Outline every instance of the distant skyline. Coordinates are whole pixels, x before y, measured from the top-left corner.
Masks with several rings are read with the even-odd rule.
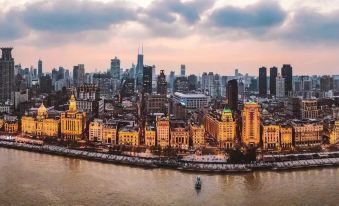
[[[157,65],[157,70],[164,69],[168,75],[170,70],[175,70],[178,75],[181,64],[186,64],[187,74],[199,74],[210,71],[226,75],[233,75],[236,68],[242,73],[248,73],[252,75],[258,75],[258,69],[263,66],[269,68],[276,65],[280,69],[283,64],[292,64],[294,74],[338,74],[339,60],[339,0],[280,0],[235,0],[231,1],[223,0],[192,0],[188,1],[178,0],[167,1],[163,0],[153,1],[147,0],[129,1],[97,0],[55,0],[51,1],[31,0],[0,0],[0,46],[5,47],[9,46],[14,47],[13,54],[16,64],[21,63],[24,67],[37,66],[39,58],[43,60],[44,72],[49,71],[60,66],[70,69],[75,65],[81,63],[85,64],[86,72],[105,71],[110,67],[110,60],[116,56],[121,60],[121,65],[124,69],[130,68],[132,63],[136,64],[139,45],[144,44],[144,64]]]

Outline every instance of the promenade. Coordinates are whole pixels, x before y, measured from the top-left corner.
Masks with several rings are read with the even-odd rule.
[[[93,152],[50,145],[33,145],[22,143],[4,141],[0,141],[0,147],[3,147],[28,151],[69,157],[117,164],[121,164],[133,166],[138,166],[148,168],[168,168],[177,169],[182,171],[203,172],[215,172],[219,173],[226,172],[250,172],[256,170],[271,170],[278,171],[283,170],[304,169],[318,167],[335,167],[339,166],[339,157],[300,160],[273,162],[265,162],[261,161],[248,164],[230,164],[225,161],[221,161],[220,158],[211,158],[208,162],[205,158],[204,160],[191,158],[187,159],[177,159],[162,157],[151,156],[149,157],[131,156],[123,155],[117,155],[105,153]]]

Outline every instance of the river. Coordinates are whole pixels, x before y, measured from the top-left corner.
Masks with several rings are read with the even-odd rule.
[[[203,184],[201,191],[197,192],[194,188],[194,184],[197,174],[165,169],[147,169],[116,165],[35,153],[10,149],[0,148],[0,205],[148,205],[270,205],[337,205],[339,201],[339,168],[331,168],[281,172],[264,171],[241,174],[200,174]]]

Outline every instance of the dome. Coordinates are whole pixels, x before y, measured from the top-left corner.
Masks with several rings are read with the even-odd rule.
[[[46,116],[47,114],[47,110],[43,103],[42,103],[38,109],[38,116]]]
[[[76,101],[74,95],[72,95],[69,102],[69,111],[74,112],[78,111],[77,110]]]

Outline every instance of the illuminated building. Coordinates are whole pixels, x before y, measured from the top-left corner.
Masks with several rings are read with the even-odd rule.
[[[339,143],[339,120],[332,120],[325,122],[324,127],[324,136],[328,138],[329,144],[330,144],[334,145]]]
[[[292,131],[292,127],[291,127],[288,125],[280,125],[280,142],[281,148],[288,149],[292,148],[293,138]]]
[[[125,145],[129,145],[138,146],[139,144],[139,133],[138,129],[134,127],[126,126],[119,130],[118,134],[119,140],[119,144]]]
[[[102,140],[103,124],[103,120],[99,119],[94,119],[89,125],[89,140],[92,141],[97,141],[101,142]]]
[[[192,137],[192,142],[194,147],[199,147],[205,145],[205,140],[204,136],[205,134],[205,130],[203,126],[194,125],[190,124],[189,127],[189,132],[191,139]]]
[[[61,120],[61,134],[64,139],[69,140],[76,140],[76,141],[81,139],[84,137],[84,133],[86,129],[86,113],[84,112],[78,112],[77,109],[76,101],[74,95],[72,95],[70,99],[69,106],[69,110],[61,113],[60,122]]]
[[[102,134],[102,142],[106,144],[113,144],[111,145],[117,144],[117,128],[115,124],[105,123],[103,127]]]
[[[3,120],[4,124],[3,122],[4,131],[5,133],[14,134],[18,132],[18,120],[16,116],[5,115]]]
[[[59,135],[59,120],[51,118],[48,118],[48,113],[46,108],[42,103],[40,107],[38,108],[37,115],[35,118],[31,116],[23,116],[21,119],[21,129],[22,133],[26,134],[35,135],[38,137],[42,138],[49,137],[58,137]]]
[[[275,149],[279,149],[280,147],[280,126],[274,123],[269,122],[265,122],[261,124],[262,130],[262,138],[263,148],[264,150]]]
[[[206,115],[205,116],[205,129],[208,134],[217,141],[220,147],[229,149],[230,148],[234,147],[234,146],[236,139],[236,122],[233,117],[230,109],[225,108],[225,109],[221,111],[219,110],[215,112],[212,112]]]
[[[187,129],[179,127],[175,127],[177,128],[171,128],[170,134],[171,138],[171,147],[174,147],[182,149],[188,149],[189,145],[189,133]]]
[[[156,130],[154,126],[146,126],[145,129],[145,145],[148,146],[155,146],[156,144]]]
[[[156,121],[156,129],[157,141],[157,145],[164,148],[165,147],[169,146],[170,142],[170,130],[169,119],[166,117],[158,117]]]
[[[300,102],[301,114],[301,118],[304,119],[317,119],[319,116],[319,112],[317,102],[317,100],[303,100]]]
[[[260,140],[260,108],[258,104],[254,102],[249,102],[244,104],[244,107],[242,113],[242,140],[245,145],[250,146],[256,146],[259,144]]]
[[[291,122],[293,129],[293,133],[294,143],[296,147],[309,147],[320,146],[322,142],[323,124],[320,122],[316,120],[295,120]]]
[[[192,108],[197,109],[203,108],[207,106],[208,106],[208,98],[205,94],[193,93],[187,93],[175,92],[173,98],[174,102],[177,103],[181,104],[188,108]]]
[[[82,84],[81,86],[77,87],[77,96],[76,100],[77,110],[79,111],[86,112],[88,116],[92,116],[96,117],[103,112],[104,108],[104,100],[100,99],[100,94],[98,86],[97,86],[93,84]]]

